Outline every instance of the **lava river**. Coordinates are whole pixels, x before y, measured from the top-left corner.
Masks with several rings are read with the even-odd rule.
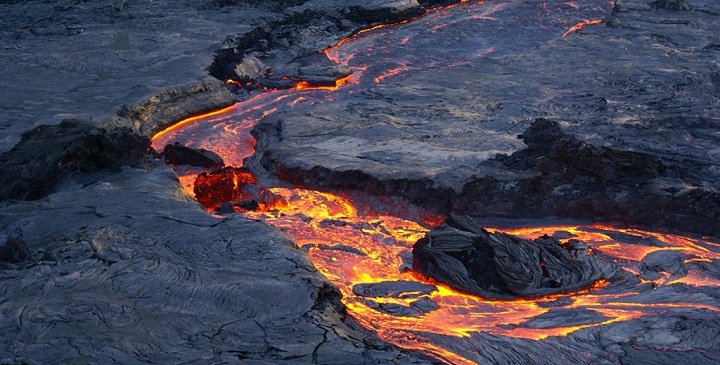
[[[316,268],[340,289],[349,313],[360,325],[376,333],[383,340],[403,348],[417,350],[446,363],[469,364],[481,361],[477,354],[483,345],[471,340],[481,334],[535,340],[567,335],[581,329],[632,320],[668,311],[690,309],[717,315],[719,307],[684,297],[669,296],[662,301],[643,301],[645,293],[673,285],[700,286],[717,286],[720,282],[709,272],[718,271],[720,245],[709,240],[607,225],[550,225],[525,228],[499,227],[495,229],[528,238],[546,234],[583,240],[597,253],[611,256],[629,275],[621,282],[600,282],[585,291],[531,299],[489,300],[457,292],[412,272],[412,245],[443,217],[391,197],[372,197],[359,192],[324,192],[289,187],[279,181],[276,186],[260,187],[264,195],[274,197],[254,211],[240,211],[242,215],[276,226],[294,239],[298,247],[306,251]],[[415,21],[361,32],[324,51],[329,58],[352,68],[353,74],[333,87],[313,88],[301,84],[290,90],[259,91],[252,97],[224,110],[183,121],[155,136],[153,146],[158,150],[173,142],[214,151],[230,166],[241,167],[244,159],[254,153],[255,142],[250,132],[259,120],[270,114],[335,100],[375,83],[388,82],[416,69],[453,66],[490,53],[511,53],[543,38],[560,37],[584,26],[594,24],[611,10],[609,1],[583,1],[526,4],[522,1],[466,3],[447,8],[434,9]],[[676,253],[682,260],[683,269],[653,277],[643,276],[643,259],[659,252]],[[505,32],[518,34],[518,41],[510,45],[493,44],[491,38],[476,37],[472,27],[489,25]],[[198,170],[178,170],[186,190],[191,196]],[[525,21],[518,21],[516,9],[531,6],[537,18]],[[445,58],[421,50],[431,46],[450,50],[441,53]],[[525,41],[522,35],[528,32],[541,32],[541,36]],[[551,315],[562,308],[562,317]]]

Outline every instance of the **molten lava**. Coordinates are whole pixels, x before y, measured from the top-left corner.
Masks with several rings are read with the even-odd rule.
[[[720,308],[691,302],[683,298],[669,299],[665,302],[648,304],[637,299],[643,293],[672,285],[715,286],[720,283],[703,265],[713,265],[720,260],[720,244],[705,239],[605,225],[561,225],[525,228],[499,227],[495,229],[531,239],[545,234],[585,241],[594,253],[610,256],[633,279],[620,283],[599,282],[590,289],[570,294],[560,294],[535,299],[489,300],[457,292],[411,271],[413,244],[444,218],[394,198],[369,196],[359,192],[324,192],[257,185],[258,181],[242,168],[243,160],[254,153],[255,142],[250,132],[259,120],[274,112],[329,101],[365,86],[391,79],[406,69],[418,69],[433,65],[459,65],[458,60],[410,59],[398,61],[388,47],[412,47],[416,29],[380,26],[351,36],[325,51],[329,58],[352,68],[353,74],[332,87],[313,87],[300,81],[294,89],[261,92],[229,108],[183,121],[155,136],[152,143],[156,148],[177,141],[189,146],[211,150],[219,154],[229,167],[222,174],[197,175],[197,171],[181,176],[186,192],[204,197],[200,201],[211,211],[228,202],[247,218],[260,220],[277,227],[292,237],[298,246],[306,251],[316,268],[340,289],[349,314],[362,326],[375,332],[383,340],[404,348],[421,351],[447,363],[474,364],[473,358],[452,348],[445,348],[433,340],[439,337],[466,338],[482,332],[495,335],[540,340],[553,336],[564,336],[580,329],[636,319],[676,308],[694,308],[719,313]],[[493,21],[490,15],[505,8],[502,4],[487,6],[481,3],[458,5],[452,14],[448,9],[435,9],[424,18],[431,29],[441,30],[461,21]],[[658,278],[643,277],[644,261],[649,255],[671,251],[681,254],[690,270],[664,273]],[[557,308],[593,314],[579,322],[570,316],[559,326],[528,325]],[[358,289],[373,283],[422,283],[418,288],[381,295],[364,293]],[[592,1],[576,1],[560,4],[568,11],[574,11]],[[553,23],[560,37],[568,19]],[[373,42],[394,32],[396,37],[376,46]],[[546,18],[547,4],[538,5],[539,15]],[[391,60],[379,66],[364,61],[381,61],[387,57]],[[571,27],[565,35],[593,22]]]
[[[563,35],[563,37],[564,37],[572,33],[591,25],[596,25],[602,23],[602,19],[595,19],[591,20],[586,20],[579,23],[568,29]]]

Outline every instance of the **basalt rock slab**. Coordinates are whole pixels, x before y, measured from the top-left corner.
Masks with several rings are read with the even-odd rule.
[[[609,147],[591,145],[561,131],[557,122],[539,118],[519,137],[526,141],[528,147],[509,156],[498,155],[489,165],[496,161],[506,167],[508,172],[517,173],[516,177],[508,179],[488,177],[480,178],[467,184],[455,200],[453,209],[460,211],[480,211],[484,209],[495,212],[503,210],[518,212],[525,210],[547,215],[556,215],[585,218],[597,218],[679,228],[705,234],[716,234],[720,228],[720,207],[717,202],[720,194],[716,188],[705,183],[708,176],[702,174],[704,163],[690,160],[683,164],[662,158],[652,153],[622,150]],[[508,181],[514,181],[513,186],[508,188]]]
[[[284,111],[264,119],[256,129],[258,155],[247,163],[252,169],[265,169],[292,182],[311,187],[355,189],[403,197],[432,210],[510,217],[560,216],[630,222],[650,226],[662,226],[712,235],[719,234],[720,141],[716,135],[718,99],[715,39],[706,34],[720,34],[717,3],[706,1],[688,1],[688,12],[650,5],[653,1],[618,1],[616,8],[598,17],[602,23],[548,39],[539,39],[540,31],[532,32],[517,7],[502,8],[484,28],[481,21],[471,23],[477,34],[493,34],[486,40],[476,37],[464,39],[459,32],[434,41],[439,53],[460,55],[457,65],[445,67],[407,63],[397,74],[376,82],[371,79],[362,89],[328,103],[319,103],[297,110]],[[563,134],[545,143],[528,139],[548,125],[532,127],[540,119],[556,121],[552,132]],[[421,29],[396,30],[397,42],[371,44],[370,48],[398,50],[403,36],[413,38]],[[412,49],[402,49],[404,60],[428,56],[430,62],[438,56],[430,46],[411,56]],[[483,45],[495,51],[475,58],[462,52],[479,49]],[[529,14],[537,10],[533,4],[525,3]],[[390,70],[381,69],[371,76],[382,76]],[[352,62],[364,55],[357,51]]]
[[[129,124],[136,129],[138,134],[145,135],[150,137],[180,120],[234,104],[237,100],[236,96],[229,92],[222,82],[210,79],[199,82],[160,90],[143,101],[134,105],[130,104],[123,105],[118,112],[122,124]]]
[[[0,361],[5,364],[48,363],[169,363],[186,362],[209,363],[314,363],[314,358],[330,364],[397,363],[424,363],[390,347],[376,348],[364,345],[378,340],[356,330],[351,322],[343,322],[345,314],[337,293],[284,234],[261,223],[233,216],[211,216],[183,193],[174,173],[164,166],[149,171],[127,168],[118,173],[96,173],[91,176],[76,175],[67,188],[36,201],[1,204],[0,213],[0,292],[5,299],[0,308],[7,318],[0,325]]]
[[[502,233],[489,233],[470,217],[452,215],[439,227],[432,230],[413,246],[413,269],[424,275],[461,291],[487,298],[506,299],[518,297],[532,297],[579,290],[590,286],[599,280],[614,280],[622,276],[622,271],[613,263],[589,254],[589,247],[582,242],[572,240],[562,245],[556,238],[541,237],[531,241]]]

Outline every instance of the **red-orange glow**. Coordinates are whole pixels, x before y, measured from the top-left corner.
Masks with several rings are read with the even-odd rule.
[[[350,195],[301,189],[269,188],[257,195],[271,196],[275,199],[259,205],[260,210],[241,213],[249,218],[260,220],[277,227],[293,238],[297,246],[305,248],[314,266],[340,289],[349,314],[361,325],[376,332],[380,338],[401,347],[425,352],[446,363],[471,364],[472,360],[432,343],[422,334],[433,334],[465,338],[481,331],[502,336],[540,340],[554,336],[563,336],[581,329],[631,320],[677,308],[690,308],[720,312],[717,306],[682,302],[683,298],[664,303],[634,303],[632,299],[643,287],[619,293],[611,291],[612,284],[601,280],[586,290],[531,299],[491,300],[458,292],[403,268],[409,265],[405,258],[409,257],[412,245],[442,218],[396,199],[366,197],[359,193]],[[599,224],[493,229],[528,238],[561,233],[561,237],[583,240],[595,250],[615,258],[618,265],[633,275],[639,275],[638,263],[649,253],[660,250],[679,250],[699,265],[720,260],[717,243],[673,234]],[[359,284],[378,283],[385,281],[414,281],[435,286],[436,290],[427,294],[362,299],[353,293],[353,287]],[[535,328],[522,325],[551,310],[552,306],[544,305],[561,300],[565,310],[579,309],[597,312],[597,320],[589,323],[573,323],[570,317],[567,322],[552,328]],[[369,306],[367,301],[408,307],[421,298],[427,298],[437,304],[438,308],[415,316],[395,316]],[[720,286],[719,280],[702,274],[700,270],[691,270],[683,277],[670,280],[667,276],[653,282],[657,286],[683,284],[699,286]],[[630,237],[629,243],[612,237]],[[407,216],[417,217],[417,221],[407,220]],[[233,184],[233,192],[241,184]],[[279,97],[273,95],[272,99],[275,103]],[[298,99],[284,98],[281,102]]]
[[[563,35],[563,37],[565,37],[570,34],[586,27],[592,25],[596,25],[601,23],[603,19],[596,19],[592,20],[588,20],[578,23],[572,27],[567,30]]]
[[[334,86],[314,86],[306,81],[300,81],[295,87],[295,89],[300,90],[308,89],[333,91],[337,90],[352,80],[352,74],[344,77],[337,79]]]
[[[708,286],[715,287],[720,286],[720,279],[714,278],[704,275],[696,270],[690,270],[685,276],[669,281],[667,285],[678,283],[694,286]]]
[[[225,82],[229,84],[232,84],[237,86],[241,88],[244,86],[239,82],[231,79],[227,79]]]
[[[566,5],[576,10],[579,10],[579,7],[577,3],[575,2],[565,2],[565,6]]]
[[[381,75],[376,77],[374,80],[375,83],[379,83],[383,81],[384,79],[389,77],[398,75],[405,71],[407,71],[410,69],[407,64],[402,64],[402,65],[396,68],[390,69]]]
[[[401,21],[395,23],[381,24],[360,30],[351,37],[345,38],[340,41],[334,46],[329,48],[325,51],[326,55],[330,49],[339,47],[347,43],[364,34],[380,29],[384,28],[388,28],[402,24],[405,24],[424,16],[424,14],[414,18],[408,19]]]
[[[173,131],[180,130],[185,126],[194,122],[216,116],[222,115],[227,113],[233,110],[234,106],[230,106],[225,108],[194,116],[186,118],[159,132],[152,137],[153,145],[165,135]]]
[[[250,218],[262,220],[280,228],[293,237],[299,246],[311,245],[308,253],[316,268],[340,288],[349,311],[360,324],[376,331],[382,339],[406,348],[428,351],[438,358],[455,363],[464,363],[468,360],[418,340],[410,340],[402,335],[401,328],[422,329],[422,332],[463,337],[482,331],[507,336],[540,340],[552,336],[563,336],[580,329],[635,319],[671,308],[694,307],[692,303],[673,303],[649,305],[623,302],[622,298],[637,293],[609,294],[601,293],[611,284],[601,280],[592,287],[576,293],[562,294],[533,299],[489,300],[458,292],[415,273],[399,270],[403,263],[401,258],[426,231],[421,225],[397,217],[374,214],[364,215],[359,212],[368,210],[361,201],[333,194],[302,190],[271,189],[291,203],[286,207],[270,213],[254,212],[246,213]],[[427,295],[441,308],[418,317],[395,317],[368,307],[353,294],[352,289],[356,284],[398,280],[418,281],[436,286],[437,290]],[[531,237],[563,231],[596,247],[616,245],[621,248],[604,253],[614,255],[625,251],[630,252],[617,257],[621,260],[642,259],[641,255],[656,250],[637,249],[636,244],[618,242],[610,238],[609,233],[617,232],[650,237],[662,237],[664,242],[682,242],[683,246],[665,248],[685,251],[689,254],[703,252],[689,239],[683,240],[678,236],[631,229],[622,229],[601,225],[585,226],[561,226],[501,229],[506,232]],[[539,329],[522,327],[522,324],[550,310],[538,304],[566,297],[573,300],[563,308],[582,308],[595,311],[603,316],[598,322]],[[409,306],[418,298],[376,298],[377,303],[391,303]],[[715,285],[715,282],[690,276],[685,280],[668,283],[691,281],[697,285]],[[363,255],[331,248],[349,246]],[[701,306],[706,310],[720,311],[717,307]],[[321,244],[327,249],[314,248]]]
[[[366,34],[381,29],[394,27],[403,24],[409,23],[424,17],[432,13],[440,11],[444,11],[469,3],[471,0],[461,0],[459,3],[443,7],[439,7],[428,9],[422,14],[412,18],[393,23],[381,24],[360,30],[352,36],[345,38],[341,40],[333,46],[326,49],[324,52],[330,60],[332,60],[337,63],[347,65],[347,62],[354,56],[350,55],[347,59],[341,59],[337,50],[343,45],[353,41]],[[481,0],[476,3],[480,5],[484,4],[484,0]]]
[[[709,238],[698,239],[675,234],[598,224],[490,228],[527,238],[535,238],[545,234],[581,240],[590,246],[589,254],[608,255],[631,277],[632,286],[618,292],[616,283],[601,280],[585,290],[530,299],[494,300],[461,293],[410,270],[412,245],[431,228],[440,224],[444,217],[391,197],[372,197],[356,192],[322,192],[310,190],[260,186],[254,178],[239,173],[230,178],[217,178],[224,194],[234,201],[255,200],[258,209],[233,206],[243,216],[273,225],[292,237],[297,246],[304,249],[317,270],[340,290],[349,313],[360,325],[377,333],[380,338],[403,348],[421,351],[445,363],[474,364],[473,360],[432,342],[431,336],[438,335],[467,338],[481,332],[502,336],[539,340],[555,336],[565,336],[578,330],[650,316],[675,308],[688,308],[719,312],[719,307],[683,301],[689,298],[676,298],[658,303],[636,303],[634,297],[644,292],[671,285],[717,286],[720,282],[704,269],[720,260],[720,246]],[[349,42],[378,36],[377,32],[392,33],[387,24],[357,33],[324,51],[332,61],[353,67],[352,75],[336,81],[335,86],[317,87],[301,81],[293,89],[263,92],[224,110],[183,121],[153,138],[153,146],[162,146],[176,140],[193,147],[210,149],[221,155],[228,165],[239,167],[244,159],[254,153],[255,141],[249,133],[257,122],[274,111],[330,100],[345,90],[380,82],[407,69],[420,67],[392,60],[400,68],[379,70],[365,65],[348,65],[362,60],[356,48],[340,49]],[[663,250],[679,251],[684,255],[687,274],[661,272],[658,279],[646,280],[641,278],[643,260],[648,254]],[[388,281],[413,281],[433,286],[435,291],[402,293],[385,297],[361,297],[353,293],[353,286]],[[551,328],[536,328],[527,324],[555,308],[575,309],[598,314],[585,322],[575,322],[571,317]],[[409,308],[420,299],[433,301],[438,308],[406,316],[393,315],[378,309],[384,305]],[[488,19],[505,5],[497,4],[491,8],[485,7],[455,22],[471,19]],[[179,173],[184,188],[191,196],[198,172]],[[566,35],[600,20],[581,23],[567,31]],[[580,0],[550,6],[577,8]],[[464,60],[436,64],[445,67],[468,62],[466,52]],[[473,48],[479,57],[495,49]],[[401,44],[411,42],[404,32],[398,39]],[[211,200],[206,206],[212,211],[219,203]],[[449,23],[427,23],[440,29]],[[203,123],[205,130],[190,128]]]
[[[306,81],[300,81],[296,86],[295,88],[299,90],[306,89],[311,87],[310,83]]]

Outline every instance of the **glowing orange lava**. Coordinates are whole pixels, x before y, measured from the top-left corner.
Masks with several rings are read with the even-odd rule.
[[[565,37],[570,34],[586,27],[592,25],[596,25],[602,23],[602,19],[595,19],[593,20],[586,20],[575,25],[567,30],[563,35],[563,37]]]
[[[539,340],[552,336],[563,336],[581,329],[635,319],[673,308],[699,308],[696,304],[679,302],[648,305],[631,302],[635,292],[604,293],[610,283],[602,282],[590,289],[577,293],[548,296],[540,299],[488,300],[457,292],[405,269],[408,265],[407,258],[415,241],[423,236],[428,228],[411,220],[379,214],[359,215],[358,210],[368,211],[360,200],[334,194],[305,190],[271,189],[293,203],[270,212],[248,212],[247,216],[277,226],[292,237],[300,247],[305,247],[316,268],[341,290],[344,302],[352,315],[360,324],[377,332],[380,338],[406,348],[430,352],[436,357],[452,363],[473,363],[447,350],[434,347],[421,337],[408,337],[408,330],[459,337],[469,337],[472,333],[485,332],[499,335]],[[634,272],[645,254],[658,250],[681,250],[689,255],[703,254],[703,260],[720,260],[720,253],[705,251],[705,243],[682,236],[595,224],[586,226],[552,226],[529,228],[506,228],[498,230],[530,238],[557,232],[570,233],[574,239],[583,240],[597,250],[617,258],[617,262]],[[542,304],[565,298],[569,300],[564,309],[585,309],[597,312],[600,320],[591,323],[573,324],[571,320],[564,326],[549,328],[529,328],[522,325],[549,311],[551,307]],[[414,281],[436,286],[436,291],[426,295],[388,298],[364,298],[352,293],[355,285],[393,281]],[[396,316],[380,311],[375,307],[391,305],[409,307],[422,298],[428,298],[438,305],[438,309],[416,316]],[[647,239],[653,238],[668,245],[663,248],[651,247],[636,243],[625,243],[609,238],[611,233],[624,233]],[[717,285],[719,280],[693,272],[682,278],[664,284],[688,283],[692,285]],[[716,306],[699,305],[703,310],[720,311]]]
[[[497,227],[493,229],[528,238],[534,238],[545,234],[585,241],[595,253],[609,256],[628,274],[627,287],[618,292],[617,283],[600,281],[586,290],[531,299],[490,300],[458,292],[412,271],[412,245],[432,227],[439,224],[443,217],[394,198],[368,196],[359,192],[323,192],[299,188],[261,187],[266,195],[276,197],[272,202],[260,202],[258,210],[239,214],[274,225],[293,238],[297,245],[305,250],[316,268],[341,291],[348,313],[362,326],[375,332],[383,340],[404,348],[420,351],[446,363],[471,364],[477,363],[471,356],[439,345],[432,340],[438,336],[466,339],[480,333],[536,340],[565,335],[582,329],[631,320],[675,309],[694,309],[719,313],[719,307],[693,302],[688,298],[675,298],[649,304],[636,299],[643,293],[672,285],[717,286],[720,282],[704,265],[715,265],[720,259],[720,244],[707,239],[601,224],[544,226],[540,227]],[[221,155],[228,166],[242,166],[243,160],[253,154],[255,143],[250,131],[258,121],[278,109],[297,108],[332,99],[342,91],[359,86],[364,76],[367,84],[382,81],[395,71],[387,68],[368,76],[370,65],[350,65],[358,50],[343,48],[358,40],[379,36],[374,32],[389,31],[388,26],[378,26],[354,35],[325,50],[326,55],[336,62],[352,66],[354,74],[338,81],[334,87],[313,87],[300,81],[294,89],[263,92],[230,108],[185,120],[155,136],[152,145],[157,149],[173,141],[179,141],[189,146],[210,149]],[[681,254],[688,271],[662,274],[660,278],[642,279],[642,262],[647,255],[669,250]],[[428,291],[416,290],[373,297],[355,293],[357,286],[385,282],[412,282],[425,284]],[[550,327],[528,325],[557,309],[581,310],[594,315],[579,323],[569,316],[562,324]],[[186,190],[191,194],[197,171],[180,174]],[[485,21],[501,5],[489,8],[481,7],[477,11]],[[245,177],[233,181],[232,189],[256,180]],[[571,28],[564,35],[600,21],[592,21]],[[578,1],[564,3],[566,8],[578,8]],[[413,315],[395,315],[395,310],[406,311]],[[401,35],[401,43],[407,43],[407,35]],[[462,19],[477,17],[472,13]]]
[[[223,109],[217,110],[212,111],[198,115],[186,118],[159,132],[152,137],[153,145],[157,146],[159,144],[155,141],[162,141],[164,136],[174,131],[178,131],[187,125],[195,122],[200,120],[204,120],[214,116],[222,115],[227,113],[232,110],[235,106],[230,106]]]

